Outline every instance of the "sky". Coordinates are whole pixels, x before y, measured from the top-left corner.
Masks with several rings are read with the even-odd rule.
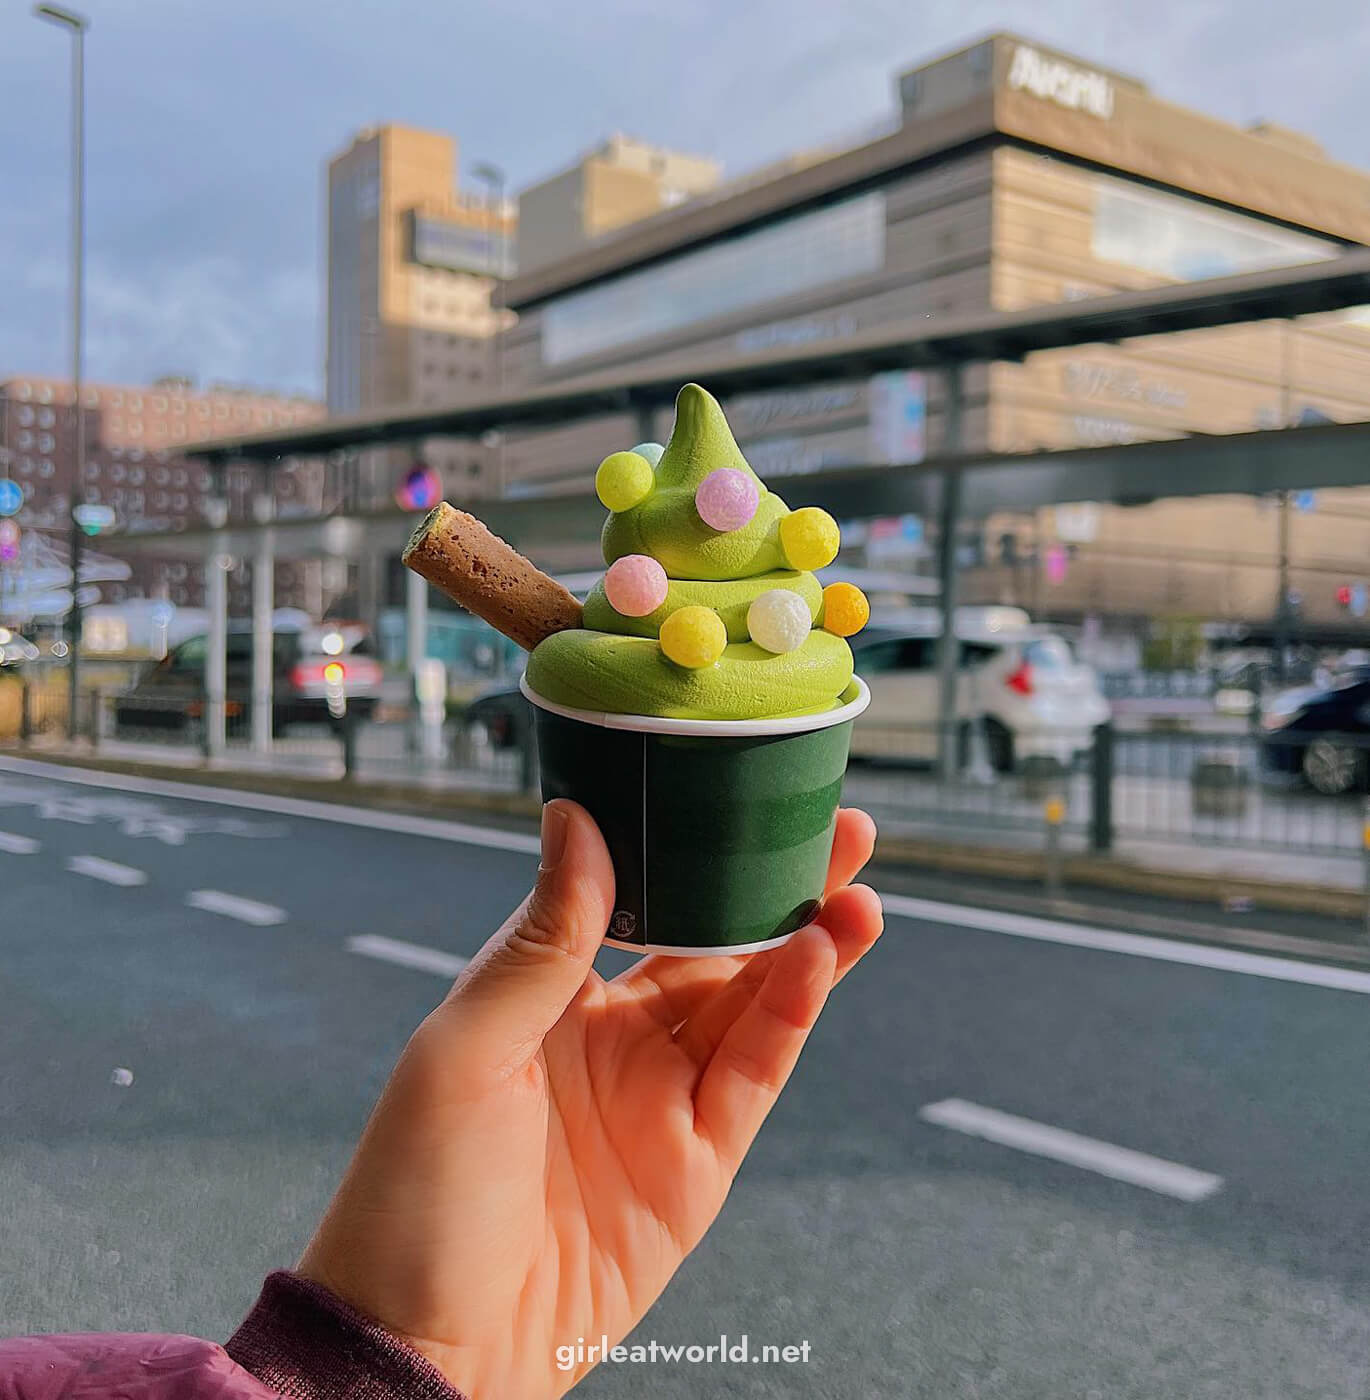
[[[322,193],[325,163],[360,126],[391,120],[452,133],[464,167],[490,160],[506,169],[512,191],[558,170],[613,131],[721,159],[729,176],[790,152],[857,132],[892,112],[894,73],[1002,28],[1141,78],[1159,95],[1238,123],[1264,119],[1313,134],[1335,158],[1370,168],[1365,72],[1370,71],[1370,5],[1358,0],[1006,0],[490,0],[486,4],[427,0],[83,0],[91,25],[87,40],[87,378],[136,383],[169,373],[319,394],[323,375]],[[69,43],[65,33],[34,18],[26,0],[0,0],[0,373],[63,374],[70,364],[67,278]]]

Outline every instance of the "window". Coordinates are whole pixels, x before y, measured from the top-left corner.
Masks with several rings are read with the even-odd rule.
[[[144,450],[140,447],[137,446],[129,448],[128,452],[129,460],[135,462],[142,461],[144,456]]]
[[[128,402],[128,408],[133,412],[137,413],[142,411],[143,406],[142,397],[136,394],[130,396]]]
[[[208,638],[203,636],[189,639],[176,648],[172,655],[171,668],[178,671],[202,671],[206,665],[208,645]],[[183,594],[185,590],[177,590]]]
[[[172,413],[176,416],[184,416],[186,412],[186,405],[184,400],[178,398],[172,400]]]
[[[198,416],[202,418],[208,418],[210,415],[210,406],[204,403],[197,405],[196,411]]]
[[[1341,249],[1334,242],[1284,230],[1260,219],[1213,208],[1193,199],[1154,191],[1121,179],[1095,175],[1092,253],[1097,258],[1183,282],[1299,264],[1335,257]]]
[[[133,437],[141,437],[143,434],[143,424],[141,420],[132,420],[128,425],[128,434]]]
[[[33,444],[34,440],[34,434],[29,431],[20,431],[17,435],[16,441],[19,448],[24,449],[30,448]]]
[[[663,334],[877,270],[885,263],[885,200],[878,191],[778,222],[678,256],[657,266],[630,273],[548,303],[543,317],[542,356],[545,363],[556,364]]]
[[[227,419],[229,415],[229,409],[227,405],[222,403],[217,403],[214,408],[215,417],[220,420]]]
[[[854,658],[857,671],[864,676],[900,671],[923,670],[934,665],[938,641],[932,638],[896,638],[872,642],[854,649]]]
[[[99,464],[95,462],[90,462],[85,469],[85,476],[87,480],[94,480],[98,479],[101,473],[101,468]]]
[[[40,428],[53,428],[55,421],[55,416],[54,411],[50,408],[43,408],[38,412],[37,421]]]
[[[168,399],[164,396],[160,395],[156,395],[151,398],[151,405],[152,409],[155,413],[166,414],[168,407]]]
[[[39,462],[38,469],[39,475],[45,478],[51,478],[54,474],[54,463],[49,459],[44,459]]]
[[[32,425],[35,420],[34,410],[30,407],[26,405],[19,408],[16,415],[17,420],[20,425],[27,427]]]
[[[145,479],[145,473],[143,467],[132,467],[128,473],[128,479],[131,485],[142,485]]]
[[[177,487],[186,485],[187,479],[187,472],[182,468],[177,468],[173,473],[173,482]]]
[[[38,442],[39,450],[46,453],[53,451],[55,444],[55,439],[51,433],[42,433],[39,437]]]
[[[120,482],[124,480],[126,475],[126,469],[121,465],[114,465],[111,469],[110,476],[113,481]]]
[[[159,485],[167,485],[170,479],[170,472],[164,467],[157,467],[154,472],[154,480]]]
[[[23,401],[29,400],[32,396],[32,387],[29,383],[25,382],[19,385],[18,392],[18,397]]]
[[[47,404],[51,403],[54,397],[53,390],[50,385],[44,385],[40,390],[38,396],[40,403]]]
[[[109,425],[110,432],[118,433],[123,431],[124,425],[122,417],[118,415],[113,415],[110,420]]]
[[[164,491],[157,491],[154,495],[154,507],[158,509],[166,509],[168,502],[168,493]]]
[[[124,397],[123,392],[114,391],[110,393],[109,402],[111,407],[123,407]]]

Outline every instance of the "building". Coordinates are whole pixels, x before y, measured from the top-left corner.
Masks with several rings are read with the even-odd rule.
[[[516,224],[511,205],[499,197],[461,193],[456,184],[457,146],[450,136],[389,124],[363,130],[327,167],[327,403],[330,414],[344,414],[390,405],[449,402],[488,392],[496,373],[493,334],[511,318],[491,307],[492,288],[512,271]],[[492,455],[477,444],[430,442],[417,452],[442,474],[450,492],[464,496],[491,487]],[[415,452],[369,452],[364,463],[363,505],[377,505],[390,499],[396,473],[414,462]]]
[[[897,110],[882,135],[760,180],[752,177],[642,220],[551,263],[522,269],[503,297],[520,320],[501,341],[504,382],[531,385],[628,364],[700,364],[740,350],[831,340],[883,323],[1034,305],[1324,259],[1370,240],[1370,175],[1330,160],[1311,139],[1266,123],[1242,128],[1169,103],[1138,79],[999,33],[897,77]],[[968,547],[967,592],[972,599],[1025,603],[1043,615],[1137,633],[1143,619],[1173,616],[1268,630],[1278,609],[1281,538],[1287,541],[1289,608],[1310,628],[1364,627],[1340,600],[1370,573],[1370,491],[1328,491],[1283,502],[1242,497],[1153,503],[1139,481],[1136,505],[1061,509],[984,521]],[[965,448],[1017,452],[1370,416],[1370,314],[1359,310],[1286,323],[1264,323],[1037,354],[1021,365],[976,366],[966,375]],[[770,479],[843,465],[915,463],[942,444],[941,384],[914,373],[805,391],[747,396],[727,407],[753,464]],[[509,439],[504,463],[509,490],[525,493],[587,485],[601,455],[634,440],[627,418]],[[870,541],[888,555],[919,553],[921,522],[871,529]]]
[[[673,152],[616,133],[567,169],[521,191],[518,197],[518,266],[526,271],[563,259],[599,237],[712,190],[719,182],[722,167],[707,158]]]
[[[86,440],[85,480],[75,489],[75,409],[71,381],[37,376],[16,376],[0,382],[0,476],[8,476],[23,488],[26,502],[16,519],[22,529],[38,530],[64,546],[73,503],[90,502],[112,506],[121,531],[172,530],[202,524],[211,483],[206,467],[179,454],[184,443],[322,420],[326,412],[317,400],[219,384],[198,392],[187,378],[170,376],[145,386],[86,383],[83,388]],[[139,596],[163,597],[177,604],[199,605],[204,584],[199,563],[150,561],[139,562],[131,579],[102,588],[104,602]],[[322,464],[299,461],[273,474],[277,511],[283,514],[318,512],[326,507],[326,484]],[[318,566],[278,565],[277,586],[279,604],[306,607],[318,600]],[[225,482],[234,513],[250,514],[249,495],[257,487],[250,470],[233,469]],[[247,608],[245,570],[234,570],[232,605]]]

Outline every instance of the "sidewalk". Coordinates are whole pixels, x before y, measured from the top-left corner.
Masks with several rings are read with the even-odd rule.
[[[537,798],[521,788],[521,755],[515,750],[468,755],[465,766],[424,760],[408,752],[398,726],[377,726],[359,742],[355,777],[344,781],[341,747],[331,736],[283,741],[272,754],[258,754],[243,746],[210,763],[189,746],[124,740],[71,744],[56,739],[0,748],[13,756],[77,764],[150,777],[158,776],[346,802],[370,799],[422,811],[439,809],[514,816],[534,816]],[[1061,831],[1062,875],[1066,883],[1215,902],[1250,900],[1261,907],[1360,919],[1365,905],[1366,863],[1358,851],[1279,850],[1275,845],[1202,840],[1202,834],[1178,829],[1164,839],[1118,833],[1107,855],[1090,851],[1082,824]],[[872,810],[882,830],[878,859],[916,868],[1046,881],[1046,827],[1040,818],[1041,804],[959,786],[941,797],[932,778],[887,782],[863,769],[849,773],[844,798]],[[1087,810],[1072,798],[1073,812]]]

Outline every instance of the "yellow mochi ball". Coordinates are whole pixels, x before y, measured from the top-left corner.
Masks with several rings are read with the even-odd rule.
[[[699,669],[713,665],[722,654],[727,642],[727,631],[722,619],[713,609],[699,605],[687,605],[676,610],[661,625],[659,639],[664,655],[677,665],[690,669]]]
[[[778,526],[780,544],[790,568],[803,571],[812,571],[826,567],[836,558],[840,544],[840,532],[836,521],[824,510],[814,507],[806,507],[794,511],[781,519]]]
[[[596,472],[595,485],[598,498],[607,509],[616,513],[630,510],[642,502],[652,492],[655,482],[653,467],[649,460],[636,452],[622,451],[611,454],[603,460]]]

